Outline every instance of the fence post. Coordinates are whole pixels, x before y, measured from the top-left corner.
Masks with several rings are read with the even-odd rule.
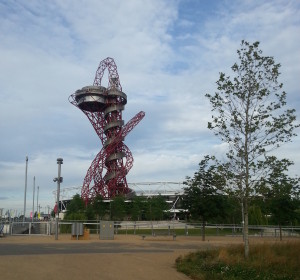
[[[188,228],[186,224],[185,227],[185,235],[188,236]]]

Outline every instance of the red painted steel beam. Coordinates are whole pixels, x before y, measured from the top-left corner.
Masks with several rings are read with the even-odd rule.
[[[137,114],[125,125],[121,115],[127,101],[127,96],[122,91],[116,64],[112,58],[107,58],[100,62],[96,72],[93,86],[83,88],[77,91],[69,97],[70,103],[77,107],[86,115],[100,139],[103,146],[101,150],[96,156],[88,170],[84,179],[81,194],[86,204],[98,194],[105,198],[110,198],[122,194],[126,195],[130,190],[127,183],[126,177],[133,164],[133,157],[131,151],[123,142],[125,138],[131,131],[144,117],[145,113],[142,111]],[[104,73],[108,69],[108,85],[106,89],[101,84]]]

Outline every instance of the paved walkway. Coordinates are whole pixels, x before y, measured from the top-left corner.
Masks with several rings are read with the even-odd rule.
[[[114,240],[100,240],[95,236],[91,236],[91,240],[85,241],[71,240],[70,235],[64,236],[60,235],[59,240],[55,240],[53,236],[7,236],[0,239],[0,270],[1,280],[29,279],[32,280],[38,279],[49,280],[58,279],[85,280],[96,279],[129,280],[133,279],[144,280],[166,280],[170,279],[175,280],[187,280],[189,278],[182,274],[177,272],[175,268],[175,262],[176,258],[187,253],[195,250],[199,250],[236,243],[242,243],[242,239],[238,237],[209,237],[207,241],[202,242],[200,237],[186,237],[178,236],[174,241],[172,237],[146,237],[144,241],[140,236],[126,235],[116,235]],[[261,241],[265,242],[266,238]]]

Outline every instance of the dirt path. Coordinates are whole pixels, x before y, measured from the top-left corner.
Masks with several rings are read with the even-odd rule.
[[[91,236],[91,240],[85,241],[70,240],[70,236],[59,236],[59,240],[54,240],[53,236],[48,237],[34,236],[10,236],[0,239],[0,278],[5,280],[26,279],[34,280],[37,279],[51,279],[59,278],[75,280],[79,279],[83,280],[98,279],[130,280],[135,279],[143,280],[190,279],[182,274],[177,272],[174,266],[176,258],[191,251],[230,244],[242,243],[241,237],[236,237],[210,238],[206,241],[202,242],[200,237],[179,237],[174,241],[168,237],[159,238],[157,237],[143,239],[139,236],[123,235],[117,235],[114,240],[100,240],[95,236]],[[12,255],[12,249],[17,248],[25,253],[22,255]],[[250,242],[274,242],[274,239],[257,239]],[[9,251],[11,247],[11,254]]]

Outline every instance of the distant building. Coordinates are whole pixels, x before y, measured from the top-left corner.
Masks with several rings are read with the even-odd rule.
[[[129,186],[132,191],[128,196],[128,202],[130,201],[130,197],[135,196],[143,196],[147,198],[158,196],[162,196],[169,205],[170,206],[168,211],[175,216],[175,215],[179,213],[186,212],[186,210],[181,208],[181,198],[184,192],[184,186],[182,182],[143,182],[139,183],[128,183]],[[74,187],[64,188],[60,190],[60,199],[59,204],[60,214],[60,218],[62,218],[67,209],[68,205],[75,194],[81,194],[81,186],[78,187]],[[54,196],[56,200],[56,191],[53,191]],[[108,202],[111,200],[103,200]]]

